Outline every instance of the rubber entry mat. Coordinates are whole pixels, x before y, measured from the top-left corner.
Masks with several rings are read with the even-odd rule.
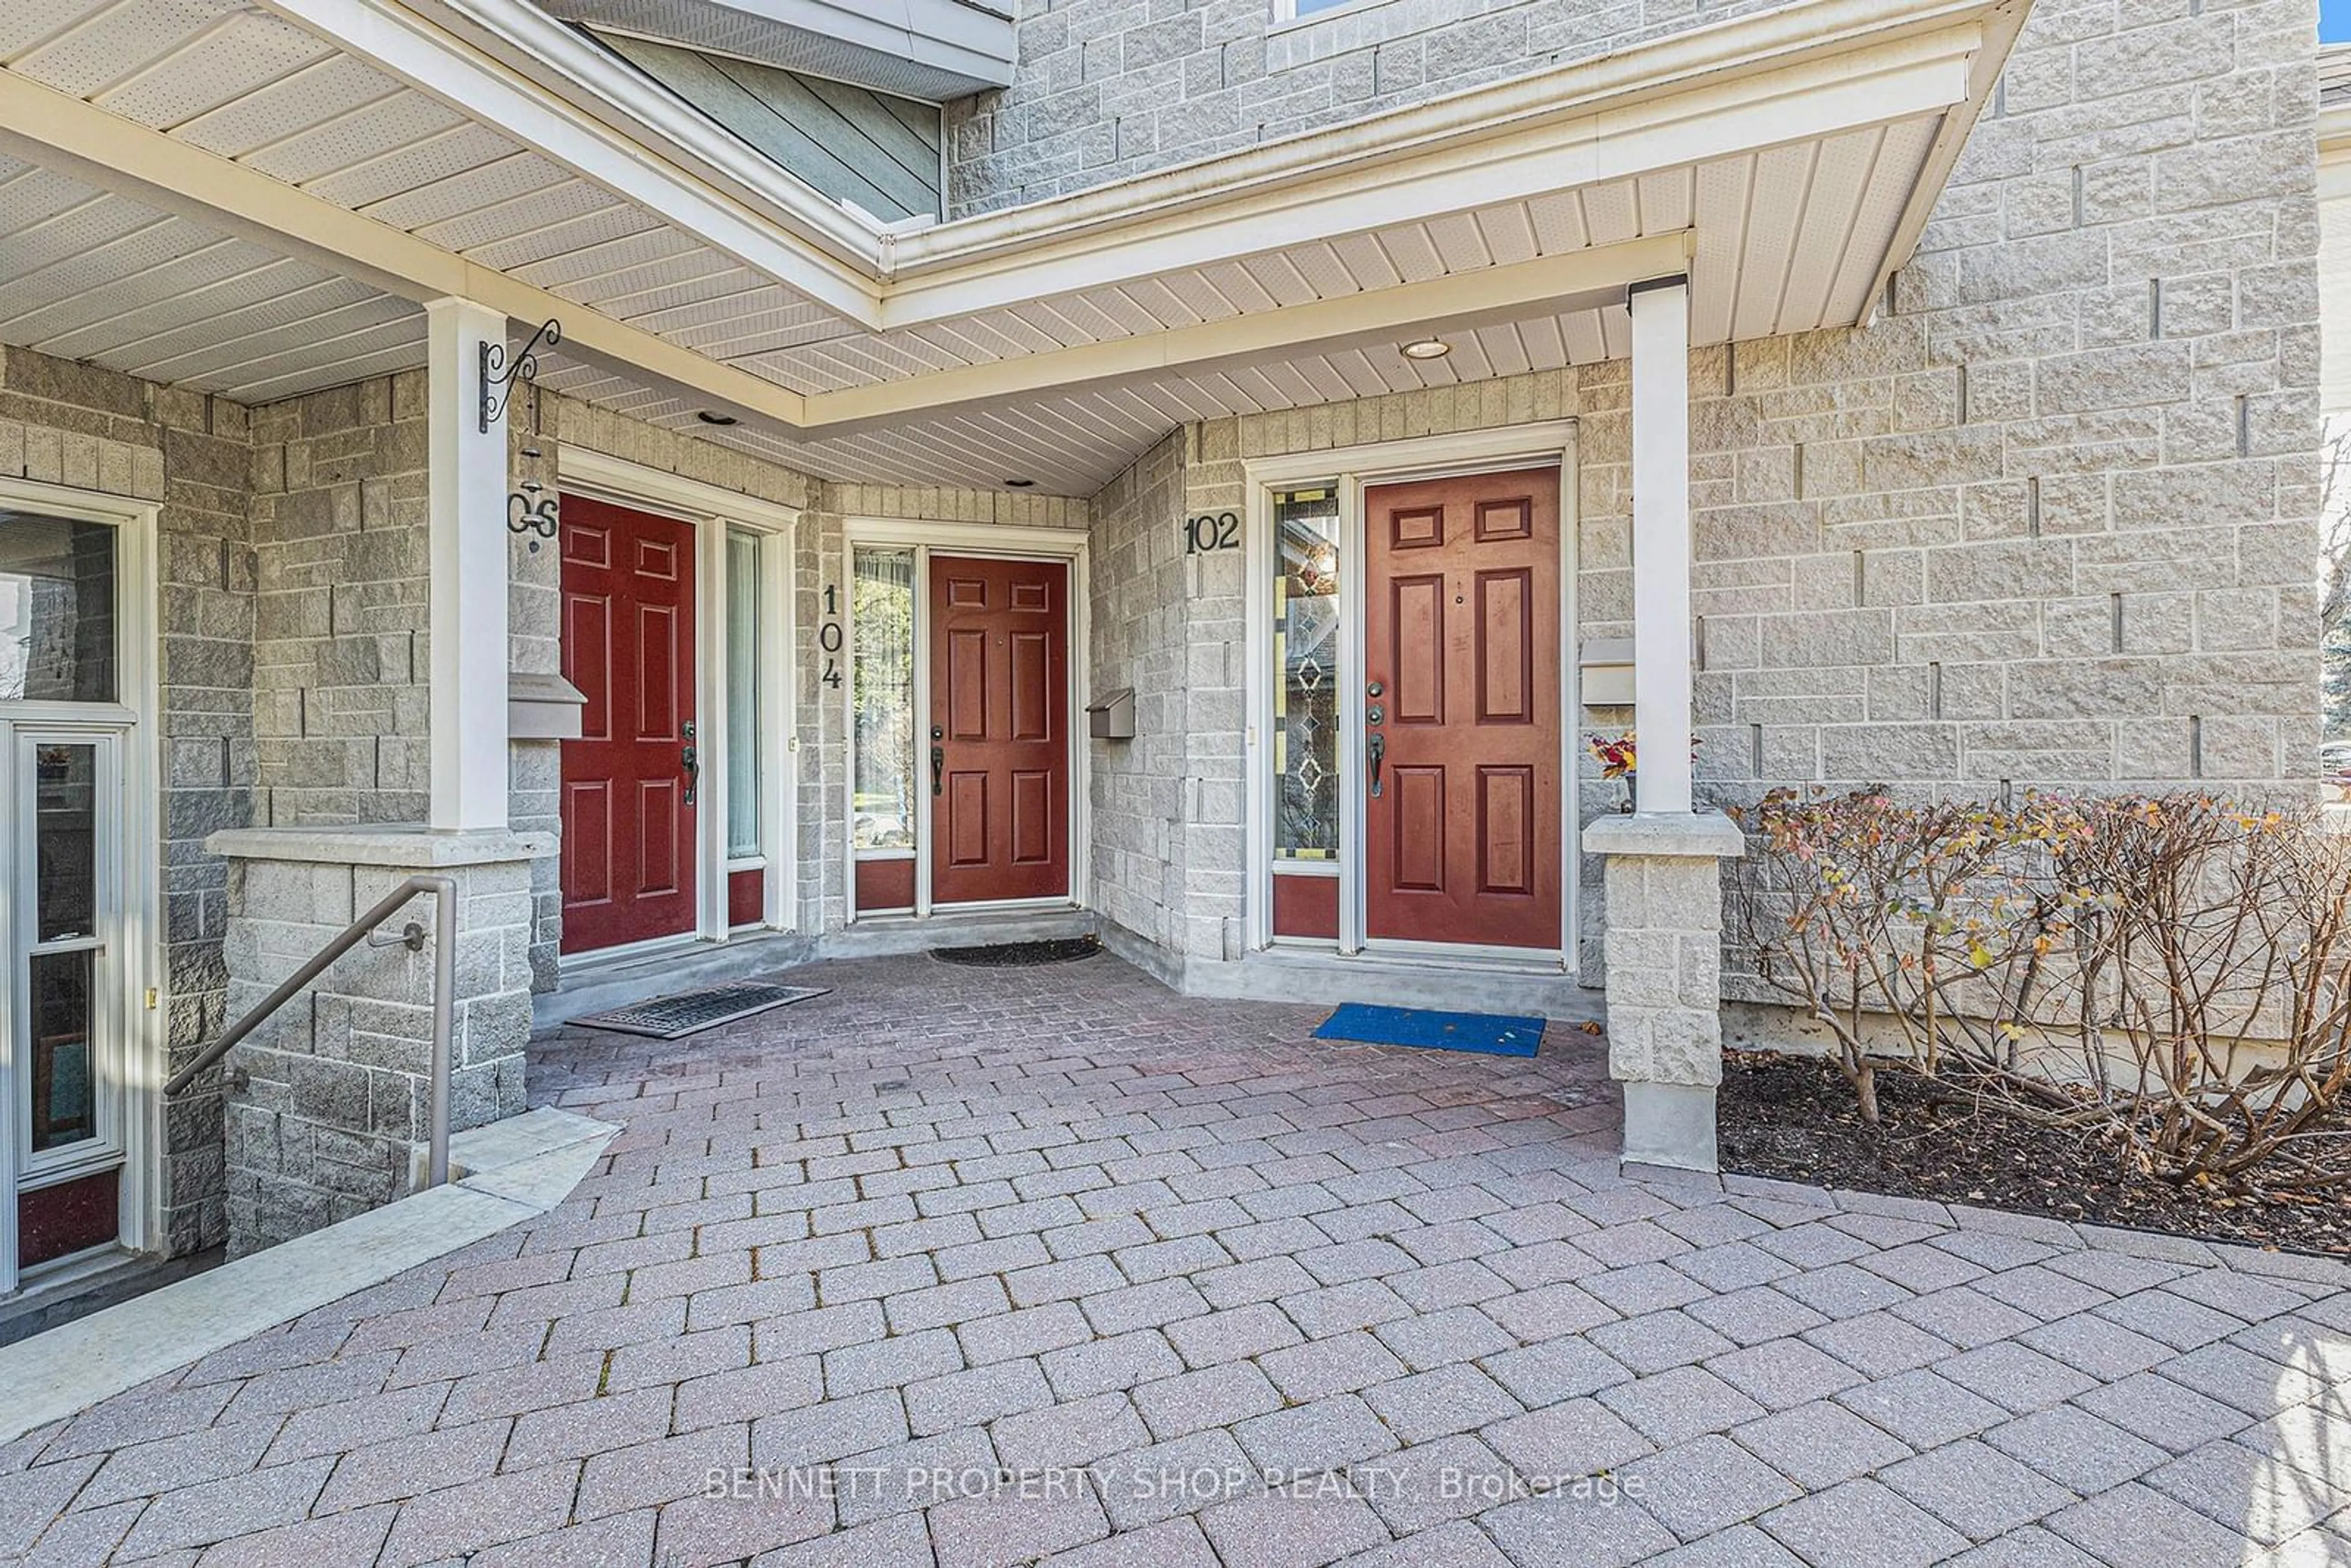
[[[1535,1057],[1546,1026],[1542,1018],[1414,1009],[1351,1003],[1341,1006],[1314,1032],[1314,1038],[1364,1043],[1389,1044],[1519,1057]]]
[[[776,1008],[827,994],[827,988],[796,987],[760,982],[737,982],[668,996],[573,1020],[577,1025],[673,1040]]]
[[[988,946],[935,949],[933,956],[942,962],[976,967],[1019,967],[1070,962],[1090,957],[1101,951],[1100,942],[1093,936],[1078,938],[1035,941]]]

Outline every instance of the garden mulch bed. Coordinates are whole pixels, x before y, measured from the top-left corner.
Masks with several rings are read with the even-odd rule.
[[[2114,1153],[2075,1133],[2043,1126],[1915,1075],[1884,1071],[1877,1077],[1882,1123],[1873,1128],[1861,1120],[1853,1093],[1834,1066],[1825,1060],[1727,1051],[1719,1105],[1721,1165],[1724,1170],[1859,1191],[1937,1200],[2293,1250],[2351,1255],[2351,1192],[2265,1193],[2232,1197],[2164,1182],[2124,1166]]]

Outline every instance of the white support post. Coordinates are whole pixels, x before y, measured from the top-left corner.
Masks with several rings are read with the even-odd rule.
[[[1641,814],[1688,814],[1693,807],[1691,755],[1693,696],[1691,589],[1693,550],[1689,506],[1688,291],[1686,278],[1677,277],[1634,286],[1627,298],[1632,320],[1631,407],[1635,729],[1637,747],[1637,808]]]
[[[502,312],[457,298],[428,304],[431,827],[437,831],[503,831],[508,822],[508,538],[506,525],[507,430],[501,419],[481,429],[482,343],[505,343],[508,321]]]
[[[1583,830],[1583,848],[1604,858],[1604,956],[1610,1072],[1624,1087],[1624,1157],[1631,1165],[1717,1169],[1715,1101],[1721,1072],[1720,996],[1721,859],[1740,854],[1743,842],[1738,829],[1719,812],[1695,812],[1691,758],[1693,697],[1688,407],[1688,288],[1677,276],[1634,286],[1627,295],[1632,321],[1632,475],[1637,814],[1599,818]]]

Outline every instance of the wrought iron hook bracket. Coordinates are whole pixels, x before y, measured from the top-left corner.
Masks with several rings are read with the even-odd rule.
[[[542,323],[509,363],[504,341],[485,340],[478,345],[480,382],[478,430],[486,434],[505,412],[517,382],[533,382],[538,371],[535,352],[540,346],[556,347],[562,340],[559,319],[551,318]]]

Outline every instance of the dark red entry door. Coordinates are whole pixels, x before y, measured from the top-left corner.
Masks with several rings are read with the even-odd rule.
[[[1065,563],[934,556],[930,557],[931,718],[925,744],[931,803],[933,904],[1066,896],[1069,891],[1069,736],[1068,569]]]
[[[1366,489],[1365,719],[1369,747],[1381,751],[1374,772],[1368,755],[1366,934],[1369,937],[1547,949],[1562,946],[1562,913],[1559,469],[1552,467],[1381,486]]]
[[[561,514],[562,659],[565,676],[586,695],[581,738],[562,742],[561,873],[564,915],[561,946],[565,952],[590,951],[695,929],[695,770],[685,759],[695,749],[694,527],[684,522],[583,498],[566,498]]]

